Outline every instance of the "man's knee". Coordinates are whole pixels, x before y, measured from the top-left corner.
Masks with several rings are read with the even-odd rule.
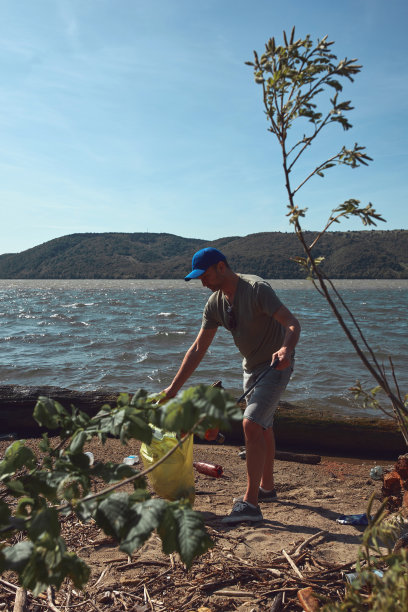
[[[243,420],[243,427],[245,439],[250,442],[263,438],[264,428],[260,425],[249,419],[245,418]]]

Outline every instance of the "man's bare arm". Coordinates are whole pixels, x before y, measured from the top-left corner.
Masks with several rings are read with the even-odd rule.
[[[204,329],[202,328],[192,346],[189,348],[184,357],[181,365],[171,384],[164,391],[169,399],[170,398],[175,396],[179,390],[192,374],[200,363],[212,341],[218,328],[208,329]]]
[[[285,328],[285,335],[282,346],[279,350],[272,355],[272,363],[277,356],[280,362],[276,369],[280,370],[284,369],[291,364],[290,358],[297,343],[300,335],[300,330],[301,330],[299,322],[294,316],[283,304],[273,315],[276,320]]]

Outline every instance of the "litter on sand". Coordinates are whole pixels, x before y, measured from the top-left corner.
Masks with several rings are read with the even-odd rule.
[[[368,519],[367,514],[363,513],[365,514],[344,515],[340,515],[336,520],[337,523],[344,524],[366,526],[368,525]]]

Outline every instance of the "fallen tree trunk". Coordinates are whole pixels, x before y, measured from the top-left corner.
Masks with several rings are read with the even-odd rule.
[[[282,461],[291,461],[299,463],[310,464],[316,465],[321,462],[321,456],[314,454],[303,454],[286,451],[276,450],[275,459]]]
[[[277,448],[283,451],[314,453],[329,455],[340,455],[352,457],[395,458],[402,453],[407,452],[405,442],[395,420],[376,417],[353,416],[324,411],[310,410],[285,402],[281,402],[276,413],[274,426]],[[243,440],[242,425],[235,422],[230,432],[226,433],[226,440]]]
[[[281,402],[277,411],[274,427],[278,451],[285,451],[340,455],[354,457],[395,458],[407,450],[395,420],[372,417],[357,417],[306,409],[286,402]],[[59,402],[66,408],[73,406],[91,415],[95,415],[104,404],[115,405],[118,393],[108,390],[101,390],[80,392],[73,390],[47,386],[41,387],[25,387],[13,385],[2,385],[0,389],[0,437],[11,437],[38,436],[41,431],[32,414],[39,395],[49,397]],[[225,432],[227,443],[243,443],[242,423],[234,422],[230,431]]]
[[[118,394],[107,390],[87,391],[81,392],[73,390],[49,386],[29,387],[14,385],[2,385],[0,389],[0,435],[6,435],[12,433],[27,435],[38,435],[40,431],[39,426],[33,417],[34,408],[39,397],[43,396],[51,398],[57,401],[66,408],[73,406],[93,416],[105,404],[115,405]]]

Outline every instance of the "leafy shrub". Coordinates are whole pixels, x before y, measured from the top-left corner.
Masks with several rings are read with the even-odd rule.
[[[156,397],[149,397],[143,389],[131,397],[124,393],[119,396],[115,407],[104,405],[97,415],[92,417],[72,407],[70,411],[52,399],[41,397],[36,404],[34,416],[39,425],[59,434],[51,440],[48,433],[43,434],[38,457],[20,440],[10,444],[0,465],[0,480],[7,493],[16,500],[11,505],[0,499],[0,525],[3,541],[0,551],[0,571],[13,570],[18,574],[20,585],[36,594],[51,586],[59,588],[65,578],[70,578],[76,587],[84,587],[89,577],[89,568],[77,555],[69,551],[61,535],[60,516],[76,515],[83,522],[93,519],[102,530],[117,541],[120,549],[130,555],[146,541],[155,529],[162,541],[163,551],[167,554],[177,552],[186,566],[190,567],[195,557],[202,554],[213,544],[206,531],[201,515],[193,510],[188,500],[183,499],[173,502],[151,497],[146,487],[145,476],[148,470],[137,472],[133,467],[108,461],[91,466],[83,446],[95,436],[104,444],[109,436],[118,437],[124,445],[135,439],[149,444],[153,436],[150,424],[177,433],[180,446],[188,436],[195,433],[202,437],[209,428],[228,428],[230,419],[241,419],[241,412],[234,401],[221,389],[199,385],[160,406]],[[97,493],[92,493],[96,478],[107,486]],[[129,494],[118,489],[129,483],[133,484],[133,492]],[[5,544],[4,540],[17,539],[21,540],[14,544]]]

